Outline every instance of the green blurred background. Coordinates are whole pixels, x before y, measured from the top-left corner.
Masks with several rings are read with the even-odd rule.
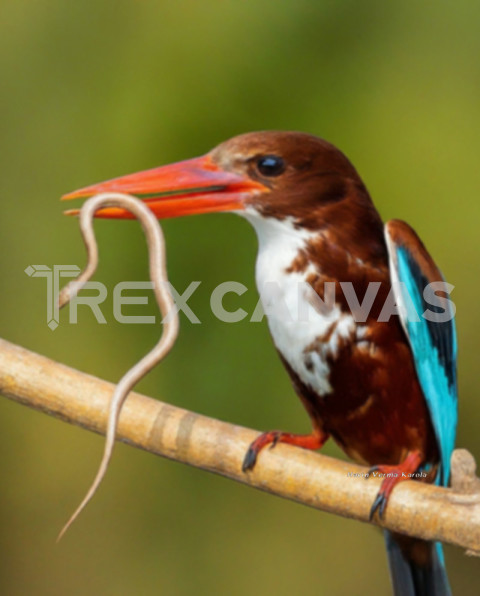
[[[206,152],[215,144],[238,133],[262,129],[302,130],[317,134],[336,144],[351,158],[365,180],[383,217],[407,219],[420,234],[455,289],[460,347],[460,415],[458,445],[479,454],[478,331],[480,176],[480,5],[469,0],[452,2],[292,1],[86,1],[80,2],[5,0],[0,7],[1,138],[0,335],[6,339],[93,374],[115,381],[156,341],[159,329],[151,325],[129,326],[116,323],[106,302],[107,325],[98,325],[90,312],[79,310],[79,325],[69,325],[66,311],[57,330],[47,328],[45,280],[30,278],[23,271],[30,264],[84,264],[84,252],[76,221],[64,218],[58,196],[80,186]],[[381,534],[372,527],[320,513],[255,491],[220,478],[119,445],[105,483],[90,507],[58,546],[54,538],[92,480],[102,449],[102,438],[3,399],[0,403],[0,440],[2,453],[0,591],[6,595],[120,595],[259,594],[352,595],[389,593],[387,566]],[[232,297],[229,305],[252,311],[257,299],[253,276],[256,240],[247,223],[232,215],[211,215],[165,222],[170,278],[181,292],[193,279],[203,282],[189,303],[204,324],[192,325],[183,316],[180,338],[171,356],[141,383],[138,390],[188,409],[258,429],[309,430],[308,420],[272,347],[265,323],[222,324],[209,312],[209,294],[219,282],[236,279],[251,288],[243,297]],[[96,277],[112,288],[120,280],[147,280],[145,245],[137,222],[98,222],[102,262]],[[445,551],[454,592],[467,596],[479,593],[480,563],[449,547]],[[130,314],[156,314],[152,304],[125,311]],[[343,457],[331,442],[323,451]]]

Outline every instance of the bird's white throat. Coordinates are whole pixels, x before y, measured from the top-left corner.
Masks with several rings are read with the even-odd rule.
[[[306,280],[313,274],[321,278],[322,273],[319,267],[313,261],[301,272],[289,270],[293,262],[307,246],[308,241],[315,237],[315,233],[295,227],[293,219],[288,218],[280,220],[272,217],[263,217],[254,210],[250,209],[240,213],[254,226],[258,237],[259,247],[256,264],[256,282],[273,340],[277,348],[302,381],[320,395],[326,395],[332,391],[329,380],[329,367],[327,358],[336,355],[339,345],[339,340],[355,333],[355,323],[352,316],[344,314],[336,304],[329,312],[320,311],[314,302],[315,292]],[[328,341],[321,340],[328,332]]]

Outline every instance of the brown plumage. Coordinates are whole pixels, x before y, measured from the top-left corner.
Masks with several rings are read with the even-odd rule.
[[[307,134],[274,132],[247,133],[223,143],[211,152],[212,161],[224,169],[239,174],[243,173],[268,186],[272,192],[246,199],[264,218],[293,218],[295,227],[312,231],[315,235],[298,254],[287,271],[303,273],[313,261],[321,273],[310,273],[306,279],[323,301],[325,282],[334,282],[337,302],[343,313],[351,312],[339,282],[350,282],[360,302],[365,295],[370,282],[381,283],[371,310],[364,325],[366,333],[359,342],[353,333],[349,341],[344,340],[336,356],[328,357],[332,393],[321,397],[301,380],[281,353],[282,359],[295,387],[315,425],[325,433],[331,435],[352,459],[365,464],[396,464],[402,461],[409,451],[420,450],[424,461],[434,462],[438,460],[435,437],[423,394],[414,369],[411,350],[397,316],[392,316],[388,322],[377,321],[391,288],[387,250],[385,242],[383,224],[360,177],[348,159],[331,144]],[[278,155],[288,164],[282,176],[267,180],[255,170],[256,159],[262,155]],[[319,349],[327,338],[318,336]]]

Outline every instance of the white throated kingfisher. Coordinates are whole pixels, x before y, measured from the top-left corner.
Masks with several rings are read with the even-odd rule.
[[[274,283],[278,299],[292,312],[301,310],[305,317],[287,317],[284,312],[268,309],[268,325],[277,351],[312,422],[312,432],[306,436],[272,430],[261,435],[251,445],[242,464],[245,473],[255,466],[259,453],[265,446],[283,442],[309,449],[320,449],[330,435],[354,461],[371,466],[385,476],[370,513],[383,515],[391,491],[398,482],[413,474],[424,476],[423,480],[447,486],[457,423],[456,338],[452,307],[443,290],[435,294],[444,298],[443,308],[434,307],[432,311],[449,315],[438,321],[409,316],[412,306],[420,316],[429,309],[424,292],[431,282],[443,282],[442,275],[413,229],[401,220],[390,220],[384,226],[366,188],[350,161],[331,144],[310,134],[268,131],[245,134],[228,140],[201,157],[137,173],[87,187],[66,195],[65,199],[86,197],[103,192],[123,192],[142,198],[158,218],[210,212],[235,212],[249,221],[257,232],[259,247],[256,265],[256,282],[263,302],[270,300],[265,288]],[[394,594],[398,595],[450,595],[441,545],[385,531]],[[353,313],[345,289],[347,285],[359,299],[372,297],[371,309],[360,318]],[[104,208],[96,216],[107,218],[131,218],[131,213],[118,208]],[[399,307],[399,315],[382,319],[382,309],[392,294]],[[327,309],[319,307],[314,298],[327,302],[326,281],[335,291],[333,304]]]

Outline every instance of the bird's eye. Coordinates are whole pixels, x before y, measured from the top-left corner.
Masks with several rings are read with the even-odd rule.
[[[256,165],[258,170],[260,174],[266,177],[275,177],[281,175],[285,170],[285,164],[284,160],[280,157],[275,155],[268,155],[257,158]]]

